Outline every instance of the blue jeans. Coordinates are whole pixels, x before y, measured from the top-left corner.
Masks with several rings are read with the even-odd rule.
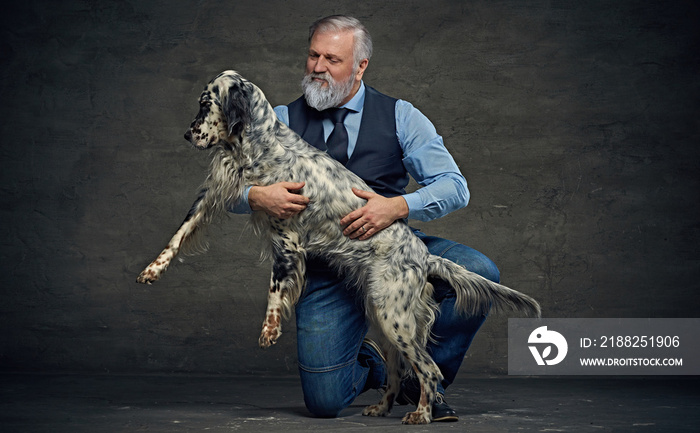
[[[332,271],[323,266],[322,262],[310,260],[307,265],[307,285],[296,307],[298,358],[302,387],[306,406],[313,415],[320,417],[335,417],[353,402],[358,395],[367,390],[380,388],[386,383],[386,370],[380,355],[362,342],[369,329],[362,302],[356,295],[357,291],[350,287]],[[442,393],[453,382],[471,342],[487,316],[465,316],[454,311],[455,291],[442,280],[433,280],[434,296],[439,305],[440,312],[432,329],[437,341],[428,343],[428,350],[443,374],[444,380],[438,386],[438,392]],[[447,258],[497,283],[500,278],[499,271],[493,262],[481,253],[469,247],[445,239],[429,236],[414,230],[432,253]]]

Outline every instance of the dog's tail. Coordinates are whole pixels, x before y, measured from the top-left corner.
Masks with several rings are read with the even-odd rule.
[[[463,267],[451,261],[435,255],[430,255],[428,261],[428,274],[442,279],[448,283],[455,289],[457,297],[456,304],[458,311],[473,315],[486,313],[490,310],[494,312],[514,311],[531,316],[540,317],[541,311],[539,303],[531,297],[509,288],[491,281],[475,273],[468,271]]]

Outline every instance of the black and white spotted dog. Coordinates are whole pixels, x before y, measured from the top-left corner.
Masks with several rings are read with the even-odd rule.
[[[138,277],[137,282],[148,283],[158,280],[181,248],[218,213],[225,212],[230,205],[241,199],[246,185],[269,185],[280,181],[305,182],[302,192],[311,202],[304,211],[289,219],[278,219],[261,212],[254,212],[251,217],[254,228],[266,240],[273,263],[267,310],[259,343],[261,347],[269,347],[281,336],[281,318],[290,314],[305,285],[305,259],[311,256],[322,256],[340,273],[354,282],[364,300],[368,317],[384,339],[389,374],[386,392],[379,403],[364,409],[364,415],[383,416],[389,413],[400,387],[401,365],[410,366],[420,381],[421,395],[416,411],[406,414],[402,422],[409,424],[429,423],[437,384],[442,378],[440,371],[425,349],[436,311],[428,276],[445,280],[456,289],[458,310],[467,314],[478,314],[489,310],[509,310],[539,316],[541,308],[534,299],[501,285],[493,283],[445,259],[431,254],[405,223],[397,222],[365,241],[352,240],[342,234],[340,219],[366,203],[351,191],[352,187],[370,190],[363,181],[325,153],[309,145],[279,120],[261,90],[234,71],[225,71],[209,83],[200,97],[200,110],[185,137],[197,148],[204,149],[217,146],[209,172],[200,195],[182,225],[162,252]]]

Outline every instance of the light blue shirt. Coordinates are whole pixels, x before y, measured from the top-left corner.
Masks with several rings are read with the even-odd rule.
[[[398,141],[403,150],[403,164],[410,175],[422,188],[402,196],[406,200],[409,210],[409,218],[424,221],[435,219],[466,206],[470,197],[466,181],[454,160],[445,147],[441,136],[437,134],[435,127],[420,111],[407,101],[397,100],[395,109],[396,127]],[[365,87],[363,82],[356,95],[341,108],[351,109],[344,122],[348,133],[348,158],[352,155],[355,148],[359,132],[365,95]],[[247,196],[249,189],[247,187],[244,199],[230,210],[236,213],[251,213]],[[280,122],[289,125],[288,106],[283,105],[273,108]],[[334,126],[331,120],[323,119],[324,139],[330,135]]]

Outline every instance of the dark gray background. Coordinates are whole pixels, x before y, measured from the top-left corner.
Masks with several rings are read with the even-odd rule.
[[[258,261],[258,244],[239,215],[224,219],[209,232],[210,252],[175,264],[160,282],[150,287],[135,284],[136,275],[159,253],[185,215],[206,172],[209,154],[190,148],[181,136],[197,111],[196,101],[205,83],[222,70],[235,69],[263,88],[272,104],[287,103],[298,96],[309,23],[331,13],[349,13],[361,19],[373,34],[376,49],[365,82],[388,94],[411,101],[434,122],[471,185],[471,205],[435,222],[415,224],[426,232],[463,242],[488,254],[500,267],[503,283],[539,298],[546,317],[697,317],[699,278],[698,243],[699,65],[698,8],[691,1],[317,1],[100,1],[12,1],[3,8],[0,27],[2,122],[0,361],[1,369],[113,372],[296,373],[293,319],[278,345],[265,352],[257,348],[270,267]],[[506,317],[491,317],[477,337],[463,368],[473,373],[502,374],[507,369]]]

